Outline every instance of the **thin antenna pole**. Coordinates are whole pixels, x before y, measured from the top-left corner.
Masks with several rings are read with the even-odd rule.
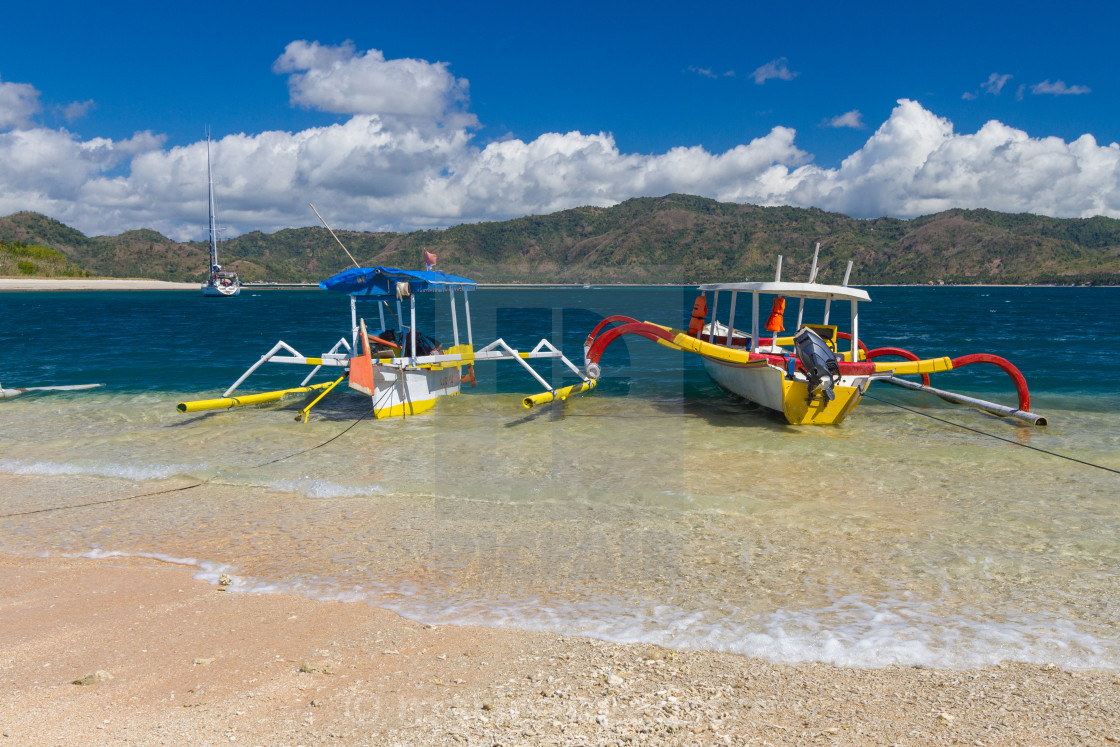
[[[210,154],[210,135],[209,128],[207,128],[207,158],[208,176],[209,232],[210,266],[208,269],[208,275],[213,280],[215,270],[214,267],[218,265],[217,250],[217,236],[216,215],[214,191]]]
[[[313,204],[309,203],[316,215],[339,245],[353,262],[356,267],[360,269],[360,266],[354,258],[339,239],[335,233],[321,216]]]

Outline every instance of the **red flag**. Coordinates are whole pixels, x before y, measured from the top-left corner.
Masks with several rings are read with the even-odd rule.
[[[438,256],[426,250],[422,250],[423,256],[423,260],[426,270],[432,270],[436,264]]]

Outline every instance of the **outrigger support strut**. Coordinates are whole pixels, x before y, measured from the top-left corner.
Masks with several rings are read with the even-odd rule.
[[[523,353],[512,348],[501,337],[475,353],[475,360],[513,359],[520,363],[547,391],[540,394],[527,396],[522,401],[523,406],[527,408],[554,401],[563,401],[569,397],[589,391],[597,385],[594,380],[584,376],[574,364],[557,348],[543,337],[531,351]],[[558,389],[553,388],[540,374],[527,363],[525,359],[558,358],[574,373],[582,379],[582,383]]]
[[[328,386],[324,388],[322,392],[311,402],[297,413],[295,420],[299,423],[302,419],[302,422],[306,423],[311,409],[340,383],[347,378],[346,373]]]

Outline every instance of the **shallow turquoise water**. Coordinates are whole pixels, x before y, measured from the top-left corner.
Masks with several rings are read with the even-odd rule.
[[[861,332],[868,344],[907,347],[924,356],[990,352],[1017,362],[1031,384],[1033,408],[1052,423],[1034,430],[884,385],[840,427],[796,428],[725,396],[709,382],[697,362],[643,340],[616,343],[604,357],[604,382],[593,395],[529,413],[518,402],[536,383],[510,363],[478,365],[479,386],[403,422],[361,420],[367,401],[349,392],[324,400],[306,426],[292,420],[299,403],[229,412],[178,414],[176,401],[217,395],[279,338],[311,356],[326,350],[349,326],[346,301],[325,292],[248,290],[239,299],[207,299],[185,292],[0,293],[0,345],[3,386],[105,382],[103,390],[22,396],[0,402],[0,549],[22,553],[145,553],[196,565],[206,578],[229,571],[245,590],[291,590],[320,597],[362,600],[426,621],[483,623],[750,653],[782,661],[818,660],[869,667],[899,662],[961,667],[1005,659],[1112,668],[1120,665],[1120,627],[1115,603],[1120,555],[1120,476],[1017,445],[1023,444],[1120,470],[1119,288],[870,288],[873,303],[861,307]],[[682,326],[695,293],[682,288],[488,289],[471,294],[476,344],[501,337],[524,350],[546,335],[578,362],[583,339],[600,316],[616,313]],[[1014,404],[1005,376],[974,367],[935,378],[936,385]],[[250,380],[253,391],[295,384],[303,372],[279,366]],[[931,420],[927,413],[1014,441],[1010,443]],[[436,306],[436,337],[449,338],[446,310]],[[552,380],[575,381],[560,367],[538,366]]]

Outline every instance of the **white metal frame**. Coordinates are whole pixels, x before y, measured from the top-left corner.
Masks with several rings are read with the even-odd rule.
[[[411,355],[392,358],[386,364],[403,372],[434,364],[461,362],[464,366],[477,361],[516,360],[549,393],[556,394],[556,388],[527,363],[527,359],[558,359],[585,383],[590,381],[556,346],[543,337],[530,352],[519,352],[500,338],[490,343],[477,351],[473,351],[473,337],[469,301],[469,288],[462,284],[448,285],[454,344],[460,346],[460,335],[455,299],[455,285],[463,292],[464,314],[468,345],[473,352],[466,355],[458,353],[416,356],[416,338],[417,334],[415,294],[410,294],[410,313],[407,331],[411,339]],[[313,366],[312,370],[303,380],[300,386],[305,386],[322,367],[344,368],[349,366],[352,353],[361,349],[359,339],[360,329],[356,303],[359,297],[350,296],[351,326],[351,339],[340,338],[329,351],[317,357],[305,356],[283,340],[279,341],[264,355],[247,369],[222,395],[226,399],[253,373],[265,362]],[[376,299],[382,328],[385,328],[383,299]],[[401,303],[398,297],[398,329],[403,332]]]

